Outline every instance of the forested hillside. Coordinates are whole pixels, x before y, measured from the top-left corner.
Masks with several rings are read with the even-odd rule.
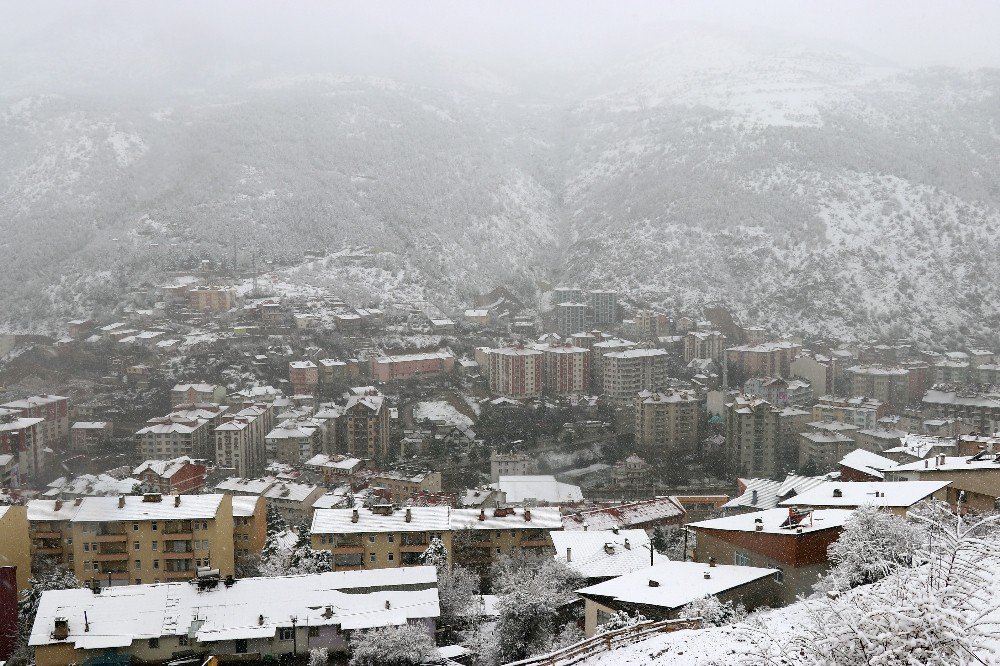
[[[390,63],[333,66],[210,68],[196,81],[160,87],[142,85],[145,62],[138,59],[132,80],[96,93],[85,84],[50,90],[35,80],[11,78],[0,95],[0,228],[8,268],[0,277],[4,321],[10,329],[52,330],[68,315],[111,312],[130,288],[208,257],[246,267],[255,251],[281,265],[295,264],[306,248],[370,247],[381,251],[379,275],[361,285],[323,278],[321,266],[282,274],[373,301],[419,293],[456,307],[473,293],[506,282],[527,295],[555,281],[613,285],[638,300],[689,309],[704,303],[724,303],[749,320],[783,330],[856,336],[916,334],[932,342],[959,335],[985,342],[998,330],[1000,251],[1000,76],[996,71],[904,70],[854,54],[815,51],[707,32],[687,32],[543,87],[536,72],[507,73],[437,56],[420,68]]]

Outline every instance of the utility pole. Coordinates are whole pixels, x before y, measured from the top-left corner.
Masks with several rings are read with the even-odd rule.
[[[292,615],[291,619],[293,632],[293,656],[297,656],[297,632],[296,628],[297,622],[297,617]]]

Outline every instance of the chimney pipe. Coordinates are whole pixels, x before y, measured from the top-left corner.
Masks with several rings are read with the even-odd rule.
[[[124,494],[119,496],[118,507],[120,509],[125,507],[125,498]]]
[[[705,572],[704,573],[704,579],[709,580],[707,579],[711,579],[711,573],[707,571]]]
[[[531,521],[531,514],[530,509],[525,509],[524,512],[524,519],[527,523]]]
[[[713,568],[716,567],[716,561],[714,557],[710,557],[708,563],[709,563],[709,567]]]
[[[181,502],[181,498],[180,494],[175,496],[174,505],[175,507],[179,507]]]
[[[409,523],[410,521],[411,523],[411,510],[410,508],[406,508],[405,515],[405,522]]]
[[[352,510],[352,515],[351,519],[352,523],[356,523],[359,522],[359,512],[357,508],[356,508]]]
[[[566,561],[567,563],[572,562],[572,549],[571,547],[567,547],[566,552]]]

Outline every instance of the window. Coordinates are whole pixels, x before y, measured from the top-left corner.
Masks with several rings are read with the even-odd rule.
[[[181,646],[189,646],[190,643],[189,639],[187,635],[181,635],[178,639],[178,644]]]
[[[499,554],[501,553],[501,548],[497,547],[496,549],[496,553]]]
[[[153,560],[153,569],[155,570],[159,569],[159,560]]]
[[[201,525],[203,530],[207,530],[208,529],[208,525],[207,521],[202,521]]]
[[[308,636],[311,638],[318,638],[320,634],[320,628],[315,626],[310,626],[308,629]]]
[[[67,541],[67,545],[72,546],[73,544],[73,540],[72,538],[68,538]]]
[[[394,543],[394,534],[389,534],[387,535],[388,543]]]
[[[98,548],[98,544],[96,543],[91,543],[91,549],[93,552],[97,552]]]
[[[135,560],[134,563],[134,568],[137,570],[141,570],[141,560]]]
[[[369,535],[368,540],[369,538],[369,543],[375,544],[374,543],[376,542],[376,538],[375,535]]]
[[[750,560],[749,556],[745,553],[740,551],[736,551],[734,563],[738,566],[750,566]]]
[[[149,648],[154,649],[159,648],[159,638],[150,638],[148,642]]]
[[[374,563],[377,561],[377,557],[375,553],[371,553],[369,557],[370,557],[370,562]]]
[[[154,551],[158,551],[158,541],[152,541],[152,550]]]
[[[279,630],[279,640],[284,641],[288,641],[293,640],[293,628],[287,627],[280,627]]]
[[[774,580],[779,584],[784,584],[784,572],[781,568],[776,568],[774,574]]]
[[[248,649],[248,643],[247,639],[236,639],[234,642],[234,652],[238,654],[243,654],[247,653]]]
[[[133,531],[139,531],[139,524],[138,522],[134,522],[132,526]]]
[[[142,583],[140,578],[136,578],[134,584],[137,585],[141,585]]]
[[[135,551],[139,551],[140,549],[140,542],[136,541],[137,542],[133,542],[133,547]]]
[[[89,561],[84,561],[83,566],[83,567],[85,571],[89,571],[91,567],[91,562]]]
[[[154,520],[151,524],[151,528],[153,531],[157,531],[158,529],[158,523],[155,521]]]
[[[389,553],[388,556],[388,561],[392,562],[393,560],[394,562],[394,553]]]
[[[83,545],[83,551],[85,552],[89,552],[90,548],[89,549],[90,544],[85,542]]]

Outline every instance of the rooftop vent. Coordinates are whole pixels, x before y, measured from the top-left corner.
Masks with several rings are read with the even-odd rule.
[[[842,498],[843,496],[842,490],[838,488],[834,488],[836,489],[833,489],[833,497],[836,498]]]
[[[566,561],[567,563],[572,562],[572,549],[571,547],[567,547],[566,552]]]
[[[523,513],[524,517],[525,522],[530,522],[531,520],[531,513],[530,509],[525,509]]]
[[[615,545],[609,542],[604,543],[604,551],[608,554],[610,555],[615,553]]]
[[[69,635],[69,631],[68,620],[63,617],[57,617],[54,621],[54,630],[51,637],[56,640],[66,640]]]
[[[181,496],[179,495],[175,495],[174,500],[174,505],[175,507],[179,507],[181,502]]]
[[[716,567],[716,561],[714,557],[710,557],[708,562],[709,566],[709,567],[713,568]]]
[[[705,580],[711,579],[711,573],[707,571],[705,571],[703,576]]]
[[[481,508],[480,514],[478,518],[479,521],[485,521],[486,519],[485,509]]]
[[[352,510],[352,515],[351,519],[352,523],[357,523],[359,520],[359,512],[357,508],[356,508]]]
[[[496,507],[493,513],[494,517],[504,517],[514,515],[515,512],[513,507]]]
[[[125,507],[125,497],[126,496],[123,495],[119,496],[118,507],[120,509]]]
[[[162,501],[162,496],[158,493],[147,493],[143,495],[143,503],[157,503]]]
[[[631,545],[628,538],[627,537],[624,541],[624,546],[626,550],[631,550]]]
[[[661,585],[658,581],[650,579],[648,582],[649,587],[658,587]]]
[[[758,502],[758,490],[754,489],[751,494],[751,504],[755,506]]]

